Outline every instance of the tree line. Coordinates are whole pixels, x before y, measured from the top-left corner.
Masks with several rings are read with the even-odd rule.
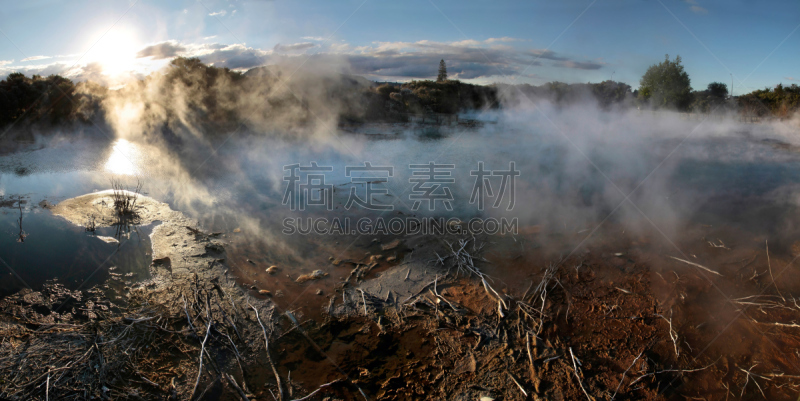
[[[575,83],[551,82],[538,86],[526,84],[511,85],[507,84],[475,85],[448,78],[445,61],[441,60],[436,81],[416,80],[404,83],[376,83],[346,75],[320,78],[311,85],[288,84],[290,90],[279,91],[282,76],[263,66],[244,73],[203,64],[198,58],[174,58],[164,72],[155,73],[116,92],[92,82],[75,82],[59,75],[27,77],[20,73],[12,73],[0,82],[0,126],[40,124],[64,124],[105,118],[103,105],[115,98],[139,96],[146,110],[157,110],[159,115],[175,118],[188,109],[200,123],[231,125],[260,118],[262,123],[291,116],[289,123],[301,123],[319,113],[314,108],[337,114],[342,122],[406,121],[413,115],[433,113],[452,114],[472,110],[489,109],[529,101],[547,101],[558,107],[589,101],[604,109],[667,109],[685,112],[710,113],[715,111],[736,112],[746,115],[788,117],[800,109],[800,87],[779,85],[731,98],[726,84],[712,81],[705,90],[694,91],[679,55],[672,60],[667,55],[663,61],[650,66],[642,77],[636,90],[624,83],[609,80],[598,83]],[[159,97],[142,97],[141,93],[152,93],[154,86]]]

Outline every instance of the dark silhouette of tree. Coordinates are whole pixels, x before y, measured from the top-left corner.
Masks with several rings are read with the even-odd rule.
[[[692,100],[691,93],[690,79],[684,68],[681,64],[681,57],[677,55],[674,61],[670,61],[667,54],[665,60],[661,63],[650,66],[640,81],[640,87],[639,94],[642,99],[653,107],[662,108],[669,108],[684,111],[688,109]]]
[[[29,78],[20,73],[16,72],[8,75],[4,80],[0,81],[0,125],[5,125],[25,120],[32,123],[50,123],[55,124],[72,121],[76,116],[76,96],[74,83],[69,79],[56,75],[45,77],[35,75]]]
[[[715,99],[724,99],[728,97],[728,89],[726,83],[717,82],[713,82],[708,84],[707,90],[709,96]]]
[[[437,79],[437,82],[441,83],[447,81],[447,73],[446,64],[444,60],[443,59],[440,61]]]
[[[728,93],[728,89],[726,83],[717,82],[713,82],[708,85],[706,90],[694,92],[692,95],[693,99],[691,107],[692,111],[705,113],[725,111],[726,107]]]

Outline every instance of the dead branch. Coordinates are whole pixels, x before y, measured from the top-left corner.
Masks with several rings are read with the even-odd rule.
[[[613,401],[615,398],[617,394],[619,389],[624,381],[625,377],[627,373],[636,363],[643,354],[643,350],[633,361],[628,368],[624,371],[619,383],[611,399],[611,401]]]
[[[304,397],[292,400],[293,401],[304,401],[310,399],[320,391],[335,384],[339,383],[343,381],[342,379],[338,379],[331,382],[320,385],[317,389],[305,396]]]
[[[718,272],[717,272],[699,264],[672,256],[667,256],[670,258],[681,262],[701,269],[713,274],[720,276],[724,276]]]
[[[207,311],[207,324],[205,336],[201,346],[199,361],[198,374],[191,395],[189,399],[194,399],[202,374],[203,370],[203,357],[206,350],[206,343],[209,337],[212,320],[210,317],[210,307],[207,306],[206,313]]]
[[[524,388],[516,379],[510,372],[506,371],[507,374],[512,381],[519,389],[523,394],[526,397],[528,397],[528,393],[527,392]]]
[[[569,351],[572,359],[572,363],[574,371],[575,376],[581,389],[586,396],[589,401],[594,401],[593,397],[590,396],[584,387],[580,376],[578,367],[576,363],[576,359],[573,352],[571,347],[569,347]]]
[[[772,272],[769,254],[768,241],[769,240],[765,240],[766,252],[767,260],[768,264],[768,268],[773,285],[781,298],[785,303],[786,300],[781,293],[778,287],[773,274]]]
[[[223,373],[223,375],[227,381],[231,384],[237,392],[240,397],[241,397],[242,401],[249,401],[249,400],[246,394],[238,384],[235,379],[234,377],[227,373]]]
[[[269,346],[269,340],[265,326],[261,320],[257,308],[248,303],[249,307],[254,310],[257,320],[260,325],[262,329],[265,340],[265,349],[267,360],[273,372],[276,379],[277,384],[279,393],[279,401],[283,401],[284,397],[283,388],[280,377],[270,355]]]

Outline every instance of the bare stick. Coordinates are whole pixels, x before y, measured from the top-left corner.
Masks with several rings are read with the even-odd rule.
[[[576,362],[576,359],[572,350],[569,346],[569,350],[572,360],[573,367],[575,376],[578,382],[581,389],[586,396],[589,401],[594,401],[594,400],[588,393],[585,389],[583,385],[581,380]]]
[[[720,276],[722,276],[723,275],[718,272],[717,272],[699,264],[689,261],[671,256],[668,257],[675,260],[676,260],[689,265],[694,266],[713,274]]]
[[[495,297],[502,305],[504,309],[508,309],[507,305],[498,292],[494,290],[494,288],[486,282],[485,277],[486,276],[481,275],[482,285],[483,283],[484,288],[488,295]],[[488,291],[491,290],[491,292],[495,294],[493,295]]]
[[[745,370],[740,367],[737,368],[746,374],[746,381],[742,388],[741,392],[740,397],[742,397],[747,385],[750,380],[751,376],[753,376],[752,380],[756,385],[764,398],[767,399],[761,387],[756,380],[755,377],[759,377],[763,378],[767,380],[772,380],[752,373],[751,371],[757,364],[752,366],[747,370]]]
[[[137,371],[138,376],[142,379],[147,383],[156,388],[160,389],[161,387],[157,384],[153,382],[146,377],[140,372]]]
[[[254,311],[256,315],[257,320],[262,328],[265,340],[265,349],[268,362],[270,365],[276,379],[277,384],[279,392],[279,401],[283,401],[284,397],[283,390],[280,377],[271,358],[269,350],[269,342],[267,333],[266,329],[259,316],[258,310],[248,302],[248,304]]]
[[[188,306],[184,295],[182,293],[182,297],[184,305],[184,310],[190,327],[193,333],[195,333],[195,329],[193,325],[192,321],[187,308]]]
[[[223,374],[225,378],[236,390],[239,395],[243,401],[249,401],[246,394],[231,375],[227,373],[223,373]]]
[[[529,361],[529,365],[531,374],[531,379],[534,380],[536,379],[534,362],[531,350],[530,333],[526,331],[526,340],[527,352]]]
[[[768,267],[771,279],[773,284],[776,289],[776,290],[784,302],[786,301],[779,289],[776,282],[771,269],[771,265],[769,256],[768,241],[769,240],[765,240],[766,250],[767,259],[768,263]]]
[[[325,388],[333,385],[338,383],[342,381],[342,379],[337,379],[337,380],[324,384],[320,386],[314,391],[304,397],[292,400],[293,401],[304,401],[310,399],[320,391]]]
[[[433,294],[437,299],[439,299],[447,304],[456,312],[458,313],[459,309],[455,306],[448,300],[438,293],[437,287],[438,275],[437,275],[434,281]]]
[[[656,315],[668,322],[669,326],[669,335],[673,343],[675,352],[676,354],[676,359],[679,355],[679,353],[677,345],[678,340],[678,336],[677,332],[673,329],[672,320],[672,316],[668,319],[662,315]],[[670,315],[672,315],[672,310],[670,310]]]
[[[525,292],[520,300],[525,301],[526,297],[527,299],[528,294],[533,286],[534,282],[535,281],[531,281],[531,283],[528,288],[527,288]]]
[[[367,316],[368,316],[367,304],[366,303],[364,292],[363,290],[359,289],[360,293],[361,291],[363,305],[364,309],[364,315]]]
[[[800,325],[796,324],[778,323],[777,322],[773,323],[762,322],[754,321],[754,322],[759,324],[776,326],[780,327],[791,328],[800,328]]]
[[[512,381],[519,389],[523,394],[526,397],[528,397],[528,393],[527,392],[524,388],[514,377],[511,373],[507,371],[507,374]]]
[[[190,399],[194,399],[199,382],[202,375],[203,367],[203,356],[205,351],[205,347],[208,337],[210,333],[210,328],[212,321],[209,316],[206,329],[206,333],[203,341],[201,347],[199,362],[198,373]]]
[[[638,382],[642,379],[649,376],[655,376],[656,374],[667,373],[678,373],[682,374],[687,373],[691,373],[705,370],[714,365],[714,363],[709,365],[702,368],[682,370],[680,369],[665,369],[660,371],[656,371],[649,373],[644,374],[632,381],[629,385],[630,386]]]
[[[626,370],[623,374],[617,387],[611,399],[613,401],[615,398],[619,389],[624,381],[625,377],[627,373],[636,363],[642,355],[644,351],[642,351],[634,360],[631,364]]]

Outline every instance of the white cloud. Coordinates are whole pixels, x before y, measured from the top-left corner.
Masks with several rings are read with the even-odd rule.
[[[174,41],[167,41],[148,46],[137,52],[136,57],[139,58],[144,58],[149,57],[154,60],[176,57],[182,54],[186,49],[185,47]]]
[[[210,45],[192,46],[187,46],[186,56],[198,57],[205,63],[220,67],[242,70],[264,65],[269,61],[268,56],[273,52],[270,50],[264,50],[248,47],[244,44],[223,45],[221,44],[208,44]]]
[[[244,43],[227,44],[217,43],[188,43],[171,40],[148,45],[138,51],[136,65],[130,68],[136,72],[130,77],[144,75],[161,67],[174,57],[197,57],[206,64],[240,70],[273,64],[302,62],[305,67],[333,65],[340,66],[342,71],[362,75],[375,80],[395,80],[428,79],[436,76],[440,58],[446,61],[450,77],[463,80],[478,79],[488,80],[524,78],[546,79],[545,75],[551,75],[559,79],[581,71],[602,69],[606,65],[601,59],[592,60],[580,58],[546,49],[538,49],[521,46],[522,40],[511,38],[492,38],[484,40],[467,40],[448,42],[424,40],[413,42],[376,42],[366,46],[352,47],[346,42],[322,43],[323,37],[304,37],[305,42],[282,44],[276,44],[272,49],[262,49],[248,46]],[[18,71],[28,74],[61,74],[72,78],[99,80],[102,73],[98,65],[80,65],[73,68],[64,63],[57,63],[24,67],[12,67],[9,62],[0,62],[0,74]]]
[[[219,16],[223,16],[227,15],[227,10],[220,10],[222,11],[214,12],[213,12],[207,15],[214,17]]]
[[[508,37],[502,37],[500,38],[490,38],[486,40],[486,43],[507,42],[512,42],[521,41],[521,39],[512,38]]]
[[[518,41],[513,38],[493,38],[481,41],[475,40],[465,40],[453,42],[438,42],[425,40],[416,42],[378,42],[371,46],[362,46],[357,48],[347,56],[355,73],[378,77],[384,76],[405,79],[434,77],[437,72],[438,61],[443,58],[446,62],[451,77],[459,79],[472,79],[502,76],[517,76],[529,67],[537,67],[546,66],[554,68],[592,70],[603,68],[604,63],[591,60],[580,60],[548,50],[534,49],[519,49],[503,44]]]
[[[310,48],[316,47],[318,45],[308,42],[303,42],[301,43],[290,44],[286,45],[276,44],[273,50],[276,52],[288,53],[289,52],[304,51]]]
[[[203,62],[220,67],[243,70],[264,65],[287,61],[297,57],[308,58],[306,65],[344,62],[352,73],[364,75],[376,79],[422,79],[435,77],[440,59],[447,61],[449,76],[458,79],[472,79],[502,76],[519,76],[524,69],[531,72],[525,76],[540,76],[527,67],[544,67],[567,70],[598,70],[606,65],[600,60],[583,60],[549,50],[523,48],[519,49],[506,45],[520,40],[512,38],[494,38],[481,41],[467,40],[452,42],[440,42],[425,40],[414,42],[377,42],[369,46],[350,47],[346,42],[323,45],[312,43],[312,37],[306,37],[307,42],[288,44],[278,44],[267,50],[249,47],[244,44],[225,45],[221,44],[178,44],[186,49],[181,55],[189,57],[199,57]],[[305,51],[314,47],[320,48],[313,55],[306,55]]]
[[[35,61],[47,59],[53,58],[49,56],[45,56],[39,55],[41,56],[34,56],[25,58],[21,60],[22,62],[31,61]]]
[[[27,76],[37,75],[46,76],[57,74],[68,77],[74,77],[80,70],[80,68],[71,68],[67,64],[61,63],[54,63],[50,64],[25,66],[8,66],[4,65],[0,66],[0,75],[5,76],[13,72],[20,72]]]

